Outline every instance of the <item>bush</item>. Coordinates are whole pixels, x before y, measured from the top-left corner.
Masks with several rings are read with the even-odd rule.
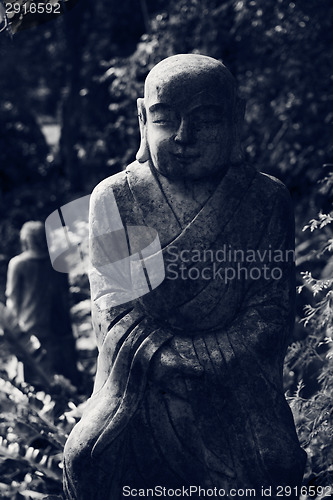
[[[333,233],[331,225],[333,221],[333,213],[324,214],[320,212],[317,218],[310,221],[303,230],[311,233],[311,240],[314,232],[323,233],[317,239],[319,246],[315,252],[310,251],[308,257],[308,264],[314,261],[322,262],[321,269],[317,278],[312,276],[312,272],[308,271],[302,273],[304,283],[297,288],[300,294],[310,291],[314,299],[312,305],[306,305],[304,309],[305,317],[301,320],[307,330],[307,334],[304,338],[293,343],[289,348],[285,362],[285,369],[288,400],[293,412],[301,445],[308,454],[308,462],[304,481],[307,486],[315,486],[317,494],[310,497],[320,497],[321,487],[326,486],[333,488],[333,404],[332,396],[333,390],[333,259]],[[328,174],[323,181],[321,189],[328,197],[332,194],[332,174]]]

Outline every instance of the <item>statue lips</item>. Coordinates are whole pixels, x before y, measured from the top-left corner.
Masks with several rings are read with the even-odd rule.
[[[199,158],[199,155],[188,154],[180,153],[176,153],[172,155],[176,158],[176,159],[178,163],[182,164],[187,165],[192,163]]]

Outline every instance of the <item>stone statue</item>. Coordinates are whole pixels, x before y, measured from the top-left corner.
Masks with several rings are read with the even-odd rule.
[[[199,498],[201,488],[243,499],[242,489],[252,489],[256,498],[264,497],[271,487],[271,498],[280,497],[284,487],[293,488],[290,497],[297,498],[305,463],[305,454],[299,445],[291,412],[284,397],[282,382],[283,361],[294,317],[293,216],[288,192],[280,182],[244,163],[240,142],[243,107],[236,91],[234,79],[224,65],[211,57],[189,54],[169,57],[155,66],[146,78],[144,99],[138,100],[141,143],[137,158],[126,170],[101,182],[93,191],[90,213],[93,319],[100,351],[94,391],[82,418],[70,435],[65,450],[65,489],[68,500],[116,500],[129,495],[132,489],[145,496],[159,488],[173,489],[175,496]],[[112,291],[112,280],[103,271],[101,249],[111,260],[112,246],[105,233],[113,215],[114,199],[123,225],[152,227],[159,235],[165,267],[165,278],[161,284],[140,297],[121,305],[112,305],[118,290]]]
[[[9,261],[7,277],[6,290],[8,313],[15,318],[21,332],[17,339],[24,349],[31,352],[31,336],[36,336],[40,344],[38,363],[44,372],[51,377],[57,373],[65,376],[76,386],[81,382],[81,376],[76,364],[77,356],[74,334],[71,327],[68,278],[65,274],[56,272],[51,266],[47,249],[44,223],[40,221],[28,221],[21,227],[20,236],[22,252]],[[26,363],[24,377],[30,383],[39,385],[45,381],[36,373],[36,369]]]

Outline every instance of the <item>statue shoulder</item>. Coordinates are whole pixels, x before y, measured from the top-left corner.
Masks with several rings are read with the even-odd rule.
[[[264,207],[275,206],[287,206],[291,207],[292,206],[290,193],[284,184],[278,179],[272,176],[262,172],[258,172],[255,180],[256,188],[258,195],[259,195],[258,200],[260,200]]]
[[[92,195],[93,199],[100,198],[98,199],[108,198],[112,191],[116,196],[121,193],[128,189],[128,181],[130,176],[132,183],[140,183],[147,184],[147,177],[151,177],[151,173],[148,164],[141,165],[138,161],[134,161],[126,167],[126,169],[105,179],[98,184],[93,190]]]
[[[117,191],[125,186],[126,182],[126,172],[125,170],[118,173],[108,177],[104,179],[93,189],[92,194],[92,199],[103,199],[109,196],[111,192],[115,190]]]
[[[290,249],[293,248],[294,242],[294,211],[291,197],[289,192],[285,185],[279,180],[272,176],[259,172],[256,178],[257,187],[255,203],[261,212],[267,224],[267,231],[270,232],[273,238],[277,235],[282,239],[284,235],[288,235]]]
[[[261,182],[263,189],[268,189],[268,190],[270,194],[275,193],[284,193],[288,195],[289,197],[289,192],[285,185],[282,181],[281,181],[275,177],[266,173],[260,172],[258,172],[259,182]]]
[[[103,220],[107,223],[106,221],[114,220],[120,217],[122,218],[124,223],[133,223],[133,214],[135,211],[135,204],[128,177],[128,170],[126,169],[101,181],[93,190],[90,200],[90,220],[92,225],[95,222],[101,224]],[[133,162],[128,168],[135,164],[138,162]]]
[[[18,270],[25,266],[27,262],[28,262],[32,259],[31,258],[30,254],[26,251],[25,251],[20,254],[17,255],[10,259],[8,266],[13,270],[13,269]]]

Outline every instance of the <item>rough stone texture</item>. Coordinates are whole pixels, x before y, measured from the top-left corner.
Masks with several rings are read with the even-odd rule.
[[[160,286],[136,300],[113,308],[101,309],[94,304],[94,322],[99,348],[98,367],[94,391],[82,419],[72,432],[65,448],[65,491],[68,499],[91,500],[121,499],[123,487],[140,488],[186,488],[192,485],[219,489],[256,488],[256,499],[261,497],[262,488],[272,487],[271,499],[276,497],[276,486],[300,486],[306,456],[299,446],[291,413],[284,396],[282,384],[282,365],[294,315],[294,271],[291,253],[294,242],[292,211],[288,194],[282,183],[242,163],[239,136],[241,108],[230,73],[217,61],[203,56],[181,55],[167,59],[155,67],[147,79],[144,100],[138,100],[142,142],[136,161],[123,172],[105,180],[93,192],[91,203],[92,263],[98,271],[98,246],[93,238],[100,226],[113,217],[110,199],[114,196],[124,226],[148,226],[157,230],[161,243],[167,276]],[[101,289],[106,289],[101,272]]]

